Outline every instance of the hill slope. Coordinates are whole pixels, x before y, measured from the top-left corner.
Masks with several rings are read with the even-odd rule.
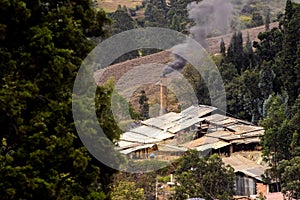
[[[152,67],[157,67],[157,63],[165,65],[172,60],[172,53],[168,51],[163,51],[155,54],[129,60],[124,62],[109,66],[102,70],[97,71],[95,74],[95,79],[98,80],[98,84],[101,85],[105,82],[110,78],[113,77],[116,82],[127,72],[138,66],[154,64]],[[155,107],[153,113],[151,115],[155,116],[158,112],[159,94],[159,85],[153,85],[145,84],[133,93],[130,102],[137,111],[139,107],[138,99],[141,90],[145,90],[149,100],[151,107]],[[208,52],[212,54],[217,54],[220,50],[220,42],[223,37],[227,49],[230,41],[232,34],[228,34],[226,35],[220,36],[207,39],[208,47]],[[266,31],[264,26],[259,27],[242,30],[243,36],[243,40],[245,43],[248,32],[251,41],[257,41],[257,35],[261,32]],[[176,98],[173,94],[169,92],[168,101],[174,103],[168,107],[168,111],[176,111],[179,109],[176,103]],[[278,26],[278,23],[273,23],[269,25],[271,29]]]
[[[157,63],[165,64],[172,60],[172,54],[168,51],[163,51],[158,53],[130,60],[107,67],[105,70],[96,72],[96,77],[98,77],[98,83],[102,83],[106,81],[111,77],[117,80],[125,73],[130,70],[134,67],[144,64]],[[207,39],[208,47],[208,52],[212,54],[219,53],[220,49],[220,42],[223,37],[227,49],[230,41],[232,34],[224,35]],[[243,36],[243,40],[245,43],[248,32],[251,41],[258,41],[257,36],[259,33],[265,31],[265,26],[260,26],[254,28],[242,30]],[[278,26],[278,22],[270,24],[270,29]]]

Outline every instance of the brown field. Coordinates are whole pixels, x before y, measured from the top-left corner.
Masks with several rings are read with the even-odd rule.
[[[112,12],[116,10],[118,6],[119,5],[124,6],[124,5],[128,8],[135,8],[136,5],[140,5],[142,4],[142,0],[98,0],[98,4],[100,8],[102,8],[107,12]]]
[[[95,73],[95,77],[98,81],[100,86],[110,78],[113,77],[116,82],[126,73],[130,70],[140,66],[152,64],[154,68],[158,63],[160,66],[164,66],[167,63],[172,60],[172,54],[168,51],[162,51],[154,54],[130,60],[110,66],[102,70]],[[159,85],[152,85],[146,84],[139,88],[132,94],[131,98],[131,102],[134,108],[137,110],[139,106],[138,102],[139,96],[141,90],[145,90],[148,97],[152,105],[157,107],[159,99]],[[220,42],[222,37],[225,42],[227,48],[230,42],[232,34],[222,35],[224,36],[215,37],[207,39],[208,46],[208,52],[211,54],[218,54],[220,49]],[[243,36],[243,41],[246,42],[247,33],[249,33],[250,39],[252,41],[258,41],[257,36],[259,33],[265,31],[264,25],[259,27],[242,30]],[[176,105],[176,98],[169,92],[169,101],[172,99],[173,104],[168,106],[168,111],[174,111],[178,110],[178,105]],[[278,26],[278,23],[271,23],[270,28]]]

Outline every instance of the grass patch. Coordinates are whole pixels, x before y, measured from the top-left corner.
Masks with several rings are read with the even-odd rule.
[[[245,15],[241,15],[240,17],[240,21],[243,22],[250,22],[252,18],[249,16]]]

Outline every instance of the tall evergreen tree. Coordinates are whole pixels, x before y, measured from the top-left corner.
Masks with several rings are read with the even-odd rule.
[[[254,55],[252,44],[252,41],[250,40],[249,31],[247,34],[247,38],[245,48],[245,62],[244,66],[245,64],[244,70],[250,68],[252,68],[252,70],[255,66],[256,65]]]
[[[111,15],[111,19],[113,20],[110,33],[113,34],[113,35],[124,31],[132,29],[136,27],[136,23],[135,22],[131,17],[128,12],[128,10],[126,7],[122,7],[119,5],[116,11]]]
[[[1,144],[0,167],[0,183],[1,199],[104,199],[105,195],[101,184],[99,164],[90,156],[78,138],[72,117],[72,86],[82,60],[93,47],[93,43],[87,37],[106,35],[103,25],[110,23],[104,12],[94,10],[91,6],[90,1],[25,1],[16,0],[10,1],[0,0],[0,24],[1,29],[0,52],[0,83],[1,106],[0,111],[0,141],[6,141]]]
[[[220,44],[220,52],[224,58],[226,55],[226,48],[225,43],[223,38],[222,37]]]
[[[149,111],[148,96],[147,98],[146,94],[144,90],[142,91],[141,92],[139,99],[140,110],[140,114],[143,120],[148,119],[149,117]]]
[[[268,9],[266,13],[265,22],[265,31],[270,31],[270,21],[271,23],[270,14],[270,9]]]
[[[300,91],[299,86],[300,88],[300,80],[298,76],[294,73],[298,71],[300,66],[298,62],[299,60],[297,56],[298,49],[300,40],[298,36],[300,33],[300,26],[299,22],[300,18],[300,5],[294,5],[289,1],[287,1],[284,20],[284,30],[283,47],[281,59],[279,62],[281,66],[280,65],[281,79],[284,87],[283,89],[289,94],[290,100],[290,104],[293,104],[298,95]]]
[[[234,33],[231,39],[230,44],[227,51],[226,62],[229,63],[233,63],[237,69],[239,75],[240,74],[241,74],[244,67],[244,58],[243,43],[242,32],[240,31],[236,33]]]

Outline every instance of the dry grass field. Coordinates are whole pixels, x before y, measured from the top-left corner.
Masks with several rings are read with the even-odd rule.
[[[113,77],[116,82],[125,74],[130,71],[146,65],[152,65],[152,68],[157,68],[157,70],[162,70],[163,66],[172,60],[172,54],[168,51],[164,51],[150,55],[125,61],[125,62],[115,64],[108,67],[95,73],[95,78],[101,86],[105,82],[110,78]],[[145,90],[149,100],[151,106],[154,110],[154,114],[159,111],[154,109],[158,109],[159,99],[160,90],[159,85],[154,84],[145,84],[137,89],[131,96],[131,103],[137,111],[139,107],[138,99],[139,101],[139,95],[141,90]],[[228,34],[222,36],[210,38],[207,39],[208,47],[208,52],[211,54],[217,54],[220,50],[220,44],[221,38],[223,38],[227,48],[229,44],[232,34]],[[243,41],[246,42],[247,33],[249,33],[250,39],[252,41],[258,41],[257,35],[265,30],[264,26],[263,26],[242,30],[243,36]],[[178,105],[175,103],[176,99],[171,92],[168,95],[168,100],[173,102],[169,102],[168,109],[170,111],[175,111],[178,109]],[[271,23],[270,28],[278,26],[278,23]],[[137,76],[132,79],[138,79],[144,76]],[[139,83],[144,82],[141,80],[135,80]],[[147,74],[148,77],[152,74]]]
[[[128,8],[135,8],[136,5],[140,5],[142,4],[142,0],[98,0],[98,4],[100,8],[102,8],[107,12],[112,12],[116,10],[118,6],[119,5],[124,6],[124,5]]]

